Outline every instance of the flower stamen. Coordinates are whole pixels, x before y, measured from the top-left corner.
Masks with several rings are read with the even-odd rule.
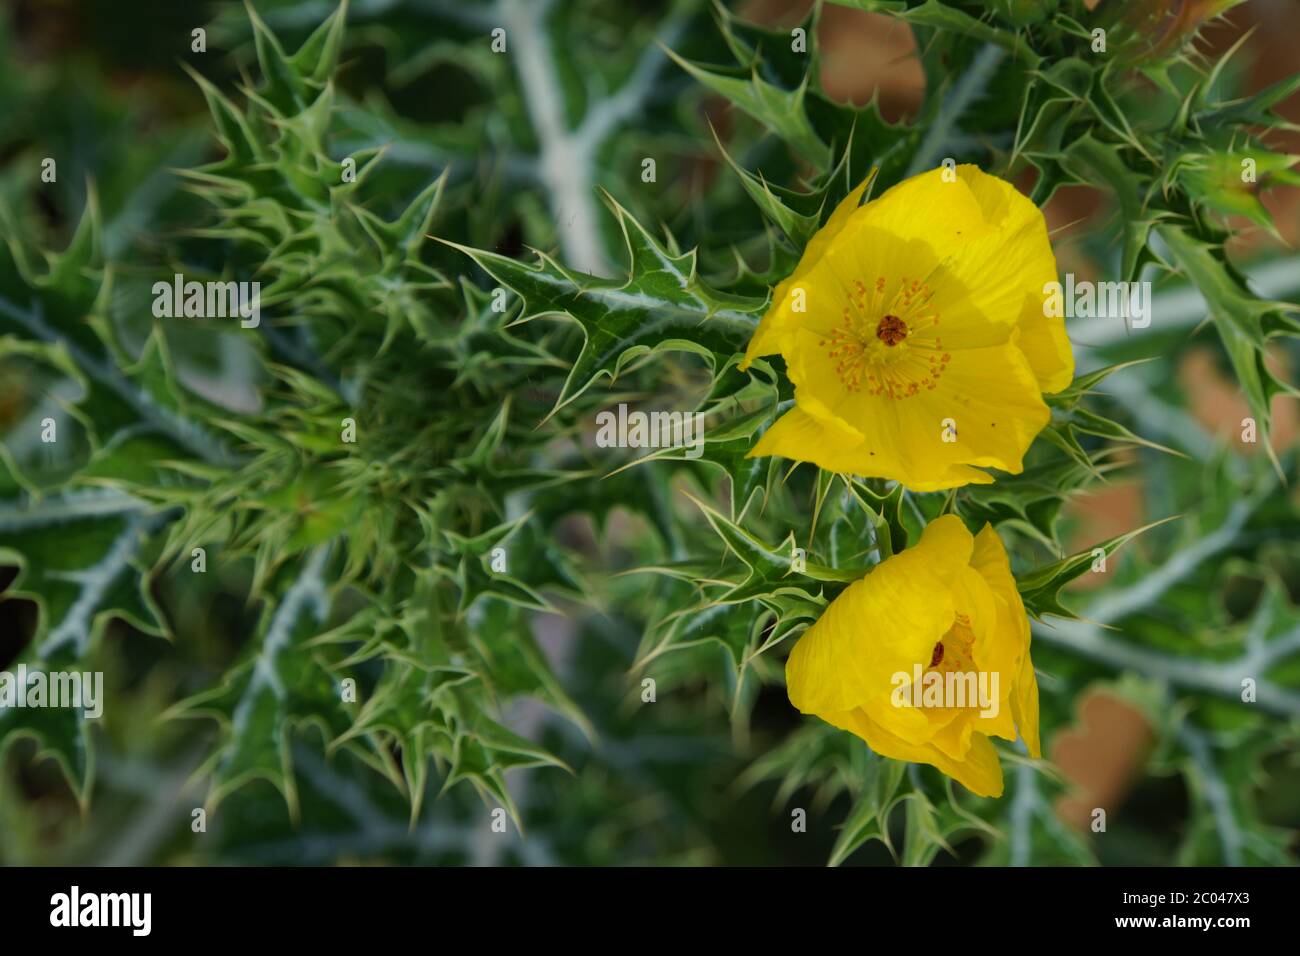
[[[934,293],[924,281],[903,276],[895,281],[879,275],[873,281],[853,280],[838,325],[825,331],[819,343],[833,363],[834,374],[849,393],[859,393],[899,400],[935,389],[950,360],[937,333],[940,318],[937,310],[928,307]]]
[[[887,314],[877,324],[876,337],[892,348],[908,336],[908,328],[905,322],[897,316],[892,314]]]

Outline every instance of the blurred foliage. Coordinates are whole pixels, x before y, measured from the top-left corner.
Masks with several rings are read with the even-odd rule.
[[[1164,17],[1161,4],[844,2],[896,18],[914,33],[927,91],[919,113],[902,122],[829,97],[819,80],[818,5],[792,29],[759,28],[725,5],[683,0],[635,3],[262,0],[182,15],[174,5],[87,2],[29,6],[0,26],[0,558],[0,667],[104,671],[111,704],[99,722],[62,710],[0,712],[0,862],[413,863],[1293,863],[1297,846],[1300,548],[1295,451],[1270,443],[1270,401],[1292,390],[1265,354],[1296,358],[1297,304],[1256,295],[1223,250],[1229,214],[1272,228],[1258,188],[1295,182],[1289,157],[1266,143],[1300,76],[1248,97],[1193,44],[1206,22]],[[1089,237],[1118,279],[1159,278],[1153,327],[1111,330],[1091,346],[1019,477],[934,495],[743,456],[792,396],[780,363],[735,366],[769,293],[836,202],[875,168],[875,192],[949,157],[1030,185],[1040,204],[1071,184],[1104,190],[1119,214]],[[1112,801],[1107,832],[1073,829],[1059,805],[1082,788],[1064,769],[1002,747],[1009,792],[980,801],[927,768],[877,758],[858,740],[793,711],[781,685],[784,653],[846,583],[910,542],[943,509],[999,527],[1032,612],[1046,736],[1089,725],[1079,703],[1092,693],[1123,702],[1151,736]],[[1237,454],[1203,433],[1172,381],[1180,352],[1217,341],[1272,456]],[[622,403],[706,413],[704,454],[614,458],[591,442],[596,412]],[[262,281],[262,325],[152,318],[150,288],[178,272],[190,279]],[[1079,519],[1079,501],[1114,482],[1139,482],[1146,518],[1105,542]],[[1104,585],[1074,594],[1069,583],[1095,569],[1095,546],[1108,554]],[[1198,289],[1207,309],[1168,306],[1183,288]],[[1261,180],[1249,191],[1233,176],[1248,156]],[[490,830],[495,807],[513,818],[505,836]],[[58,160],[57,182],[40,181],[42,158]],[[212,814],[205,834],[190,827],[198,806]],[[209,47],[193,52],[190,31],[203,24]],[[52,416],[58,443],[38,438]]]

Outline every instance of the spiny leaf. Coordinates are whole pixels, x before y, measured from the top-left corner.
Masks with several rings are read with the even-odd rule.
[[[95,671],[89,665],[110,618],[121,619],[146,634],[163,635],[164,625],[143,577],[139,556],[143,543],[164,523],[164,516],[150,513],[141,501],[113,492],[70,492],[37,500],[0,501],[0,565],[18,566],[19,574],[0,600],[29,599],[38,607],[37,630],[15,661],[33,673]],[[0,754],[13,740],[32,736],[40,742],[40,754],[54,757],[83,806],[89,799],[94,764],[92,734],[83,708],[17,708],[0,706]]]
[[[632,359],[665,350],[694,352],[716,369],[741,350],[753,331],[764,302],[711,290],[696,274],[694,252],[676,256],[667,250],[615,201],[608,199],[625,236],[629,258],[628,275],[622,280],[597,278],[567,269],[545,253],[538,252],[536,265],[529,266],[496,253],[467,247],[447,240],[439,240],[465,253],[494,278],[521,296],[525,303],[521,322],[548,315],[566,316],[581,326],[586,340],[563,387],[556,410],[575,399],[601,377],[614,379]]]
[[[722,96],[756,120],[789,145],[799,157],[824,171],[831,165],[831,150],[819,137],[809,121],[803,104],[808,82],[807,77],[794,89],[783,89],[764,79],[756,69],[736,75],[690,62],[670,50],[668,54],[677,64],[705,87]]]
[[[1098,558],[1097,551],[1108,557],[1130,541],[1146,531],[1175,519],[1179,516],[1170,516],[1106,540],[1085,551],[1081,551],[1053,563],[1017,576],[1017,585],[1028,612],[1038,619],[1051,615],[1074,619],[1074,614],[1061,604],[1060,593],[1064,586],[1094,566]]]

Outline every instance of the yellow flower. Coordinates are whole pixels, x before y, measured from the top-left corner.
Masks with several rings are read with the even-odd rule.
[[[989,524],[973,537],[956,515],[945,515],[930,523],[916,546],[889,558],[841,593],[797,643],[786,665],[787,693],[796,708],[861,737],[875,752],[893,759],[931,764],[982,797],[1002,795],[1003,774],[990,735],[1015,741],[1018,730],[1032,756],[1040,757],[1038,691],[1030,653],[1030,627],[1002,543]]]
[[[1061,391],[1073,378],[1073,360],[1062,317],[1046,317],[1044,286],[1057,281],[1056,265],[1041,211],[1009,184],[969,165],[915,175],[859,208],[866,181],[847,197],[809,243],[795,271],[775,289],[773,301],[749,345],[741,369],[760,356],[781,353],[795,388],[795,406],[769,429],[750,453],[812,462],[830,471],[896,479],[912,490],[929,491],[994,480],[980,466],[1019,474],[1026,449],[1051,416],[1041,394]]]

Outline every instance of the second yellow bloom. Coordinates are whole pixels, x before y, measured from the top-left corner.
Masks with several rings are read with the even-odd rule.
[[[842,592],[799,640],[786,665],[789,700],[800,710],[859,736],[877,753],[893,759],[931,764],[983,797],[1002,795],[1003,773],[989,737],[1023,738],[1031,756],[1040,757],[1038,691],[1031,657],[1029,624],[1003,545],[990,525],[973,537],[956,515],[945,515],[928,524],[917,545],[893,556]]]

